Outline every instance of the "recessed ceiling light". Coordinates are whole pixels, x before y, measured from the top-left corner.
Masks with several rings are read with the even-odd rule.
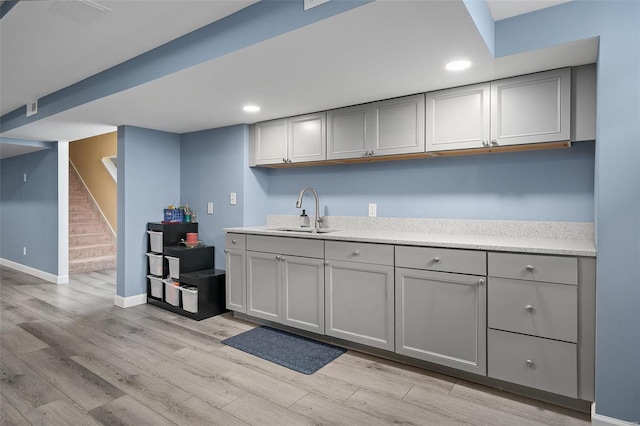
[[[458,71],[466,69],[470,67],[471,66],[471,62],[467,60],[456,60],[458,61],[453,61],[446,64],[445,68],[450,71]]]
[[[260,107],[259,106],[251,105],[247,105],[243,107],[243,110],[246,112],[256,112],[260,111]]]

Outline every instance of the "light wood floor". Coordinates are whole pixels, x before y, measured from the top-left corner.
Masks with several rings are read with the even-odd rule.
[[[396,424],[411,425],[541,425],[587,425],[590,421],[586,415],[434,373],[350,351],[311,376],[304,375],[220,344],[221,340],[252,328],[252,324],[238,320],[227,314],[197,322],[148,305],[125,309],[114,307],[115,270],[74,275],[68,285],[53,285],[34,277],[1,267],[1,310],[0,357],[1,377],[0,424],[32,425],[305,425],[309,424],[362,425]]]

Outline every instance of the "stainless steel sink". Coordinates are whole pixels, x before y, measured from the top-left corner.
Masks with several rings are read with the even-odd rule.
[[[298,228],[290,227],[285,227],[281,228],[276,228],[271,230],[276,231],[292,232],[305,233],[329,233],[338,231],[337,229],[325,228],[313,229],[315,228],[306,228],[296,227]]]

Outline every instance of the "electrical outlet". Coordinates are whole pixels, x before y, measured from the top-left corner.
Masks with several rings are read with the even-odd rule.
[[[27,248],[25,247],[23,247],[23,255],[26,256],[27,254]]]
[[[232,205],[236,205],[236,193],[230,193],[230,204]]]
[[[377,204],[373,203],[369,203],[368,212],[368,216],[371,217],[376,217],[377,215]]]
[[[207,214],[213,214],[213,202],[208,202],[207,205]]]

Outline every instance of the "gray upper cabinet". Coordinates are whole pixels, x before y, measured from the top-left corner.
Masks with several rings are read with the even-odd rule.
[[[490,83],[474,85],[427,93],[426,98],[426,135],[427,151],[439,151],[488,147],[490,139]]]
[[[327,159],[342,159],[424,152],[425,148],[424,129],[424,94],[410,96],[328,111],[327,116]]]
[[[357,158],[366,156],[370,152],[371,110],[370,105],[360,105],[356,106],[327,111],[327,159],[334,159]]]
[[[570,137],[571,87],[571,72],[568,68],[500,80],[491,82],[491,146],[498,146],[560,141],[569,141]]]
[[[288,133],[287,132],[287,119],[281,119],[258,123],[255,126],[255,160],[257,165],[274,164],[286,162],[287,156]]]
[[[425,128],[424,113],[425,105],[424,94],[411,96],[372,103],[372,110],[371,155],[390,155],[425,152]]]
[[[320,161],[326,159],[326,113],[311,114],[283,119],[257,123],[253,134],[256,165],[266,165],[301,162]]]
[[[288,120],[288,154],[287,159],[292,163],[301,162],[320,161],[326,159],[326,113],[322,112],[323,113],[311,114],[297,117],[293,117]]]

